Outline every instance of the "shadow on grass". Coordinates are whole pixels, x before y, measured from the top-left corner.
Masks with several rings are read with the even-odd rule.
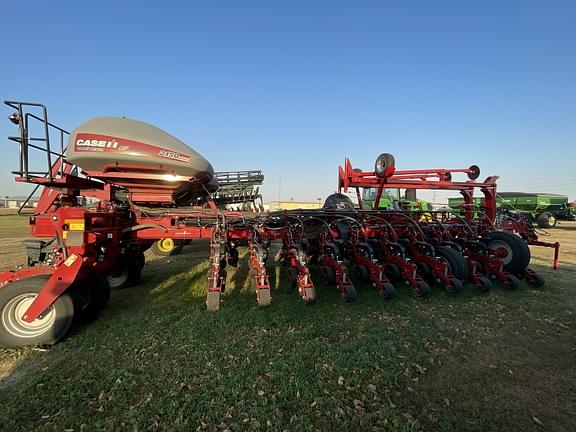
[[[331,367],[350,380],[357,379],[362,393],[370,382],[359,379],[368,371],[391,374],[393,382],[381,381],[396,391],[392,398],[397,406],[425,429],[468,430],[529,430],[536,425],[534,416],[550,430],[570,430],[566,413],[575,402],[571,347],[575,345],[572,322],[567,323],[564,311],[574,306],[571,290],[574,265],[565,264],[558,272],[540,264],[533,267],[547,278],[547,285],[538,291],[523,284],[515,292],[494,285],[491,293],[479,296],[469,284],[462,295],[448,295],[435,287],[429,299],[412,299],[403,284],[396,284],[398,297],[390,302],[381,301],[371,285],[357,284],[358,298],[356,305],[344,305],[335,287],[318,284],[318,303],[311,307],[304,306],[289,285],[283,267],[273,265],[271,257],[268,268],[274,298],[271,308],[257,309],[254,291],[248,282],[248,257],[244,255],[235,271],[229,269],[230,283],[222,310],[215,314],[207,314],[204,307],[208,265],[207,248],[201,245],[196,249],[188,247],[181,256],[151,260],[144,269],[143,285],[114,292],[110,306],[94,324],[77,328],[65,342],[46,353],[15,350],[0,351],[7,356],[26,358],[13,367],[2,381],[12,389],[33,372],[34,378],[21,399],[36,391],[35,385],[44,383],[42,376],[56,373],[50,369],[43,371],[43,362],[52,359],[50,366],[76,368],[69,373],[73,380],[78,376],[85,377],[96,362],[110,361],[110,374],[114,375],[118,357],[124,355],[129,359],[120,368],[129,369],[134,362],[133,353],[145,356],[149,345],[159,347],[157,362],[172,368],[173,356],[184,355],[179,350],[190,349],[192,353],[179,360],[189,370],[190,356],[203,364],[203,356],[214,357],[225,365],[228,357],[218,357],[223,347],[230,346],[248,356],[255,352],[261,356],[251,364],[263,364],[272,351],[268,347],[292,349],[290,361],[285,367],[289,372],[279,376],[285,382],[304,360],[296,355],[299,348],[318,361],[310,366],[324,380],[315,395],[327,389],[335,393],[343,386],[329,384]],[[421,367],[429,356],[435,361],[414,372],[414,362]],[[318,268],[311,269],[313,280],[322,281]],[[135,371],[131,380],[121,378],[122,383],[139,382]],[[314,377],[306,376],[301,380],[315,385]],[[164,383],[159,383],[154,390],[160,392]],[[314,345],[319,352],[305,350]],[[231,349],[229,356],[238,355]],[[389,404],[380,400],[376,404]]]

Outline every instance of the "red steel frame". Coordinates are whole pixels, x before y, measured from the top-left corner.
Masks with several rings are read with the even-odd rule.
[[[499,176],[489,176],[482,182],[473,181],[479,176],[479,169],[476,165],[468,168],[450,169],[397,170],[393,167],[389,167],[383,176],[377,176],[375,172],[354,169],[349,159],[345,158],[344,167],[339,166],[338,187],[339,192],[348,192],[348,188],[354,188],[356,193],[360,208],[363,208],[362,198],[360,188],[377,188],[377,194],[373,208],[378,208],[384,188],[396,189],[452,190],[460,192],[464,199],[464,219],[470,225],[474,218],[473,194],[475,189],[479,189],[483,193],[484,198],[481,203],[481,207],[489,221],[493,224],[496,218],[496,182]],[[559,252],[560,246],[559,242],[552,243],[539,240],[533,228],[523,221],[513,221],[507,220],[502,225],[502,230],[518,233],[531,245],[545,247],[554,249],[553,269],[557,269],[559,265]],[[467,174],[470,180],[463,182],[452,181],[452,173],[462,173]]]

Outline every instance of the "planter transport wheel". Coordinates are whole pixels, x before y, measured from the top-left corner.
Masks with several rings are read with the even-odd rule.
[[[32,345],[52,345],[62,339],[68,331],[74,320],[74,303],[68,291],[63,294],[38,318],[30,324],[20,319],[32,303],[50,276],[42,275],[19,280],[7,285],[0,290],[0,345],[7,347],[18,347]]]
[[[505,270],[512,273],[518,274],[523,272],[529,264],[531,256],[528,246],[520,237],[508,232],[495,231],[486,234],[482,240],[487,244],[488,248],[494,251],[498,254],[502,254],[499,259],[503,262]]]

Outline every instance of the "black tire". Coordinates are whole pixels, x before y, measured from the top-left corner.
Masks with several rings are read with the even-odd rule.
[[[552,213],[548,212],[546,212],[539,214],[536,218],[537,225],[541,228],[551,228],[555,227],[557,223],[557,219],[556,218]]]
[[[515,276],[513,274],[507,273],[505,277],[504,281],[501,281],[502,286],[508,289],[512,290],[517,288],[520,284],[520,280]]]
[[[467,279],[468,273],[465,261],[462,255],[456,250],[450,247],[444,246],[436,246],[435,250],[437,255],[442,258],[447,262],[450,273],[456,278],[462,282],[465,282]]]
[[[416,263],[416,264],[420,277],[429,284],[433,283],[434,280],[430,266],[428,264],[421,262]]]
[[[324,282],[326,286],[334,285],[336,281],[335,272],[331,267],[327,266],[321,266],[321,271],[324,277]]]
[[[143,269],[145,265],[146,261],[145,255],[143,251],[138,251],[135,256],[138,262],[141,269]]]
[[[453,294],[458,293],[463,291],[463,283],[458,279],[454,277],[452,277],[447,285],[443,286],[448,294]]]
[[[41,319],[37,319],[32,323],[26,323],[19,319],[18,315],[30,304],[49,278],[48,274],[19,280],[9,284],[0,289],[0,345],[7,347],[18,347],[36,345],[51,345],[57,343],[66,335],[74,320],[74,303],[68,291],[61,295],[48,309]]]
[[[288,276],[290,283],[290,288],[292,289],[296,289],[298,284],[298,272],[295,268],[291,267],[287,269]]]
[[[325,201],[323,207],[324,209],[333,210],[354,210],[354,204],[352,200],[347,196],[341,193],[335,193],[328,196]]]
[[[480,276],[479,278],[478,276],[478,281],[475,285],[477,291],[481,293],[489,292],[492,286],[491,280],[486,277],[482,276]]]
[[[359,279],[362,283],[366,283],[370,282],[370,275],[369,271],[366,266],[362,265],[358,265],[354,267],[355,272]]]
[[[524,278],[527,284],[531,287],[538,288],[542,287],[545,283],[545,279],[540,275],[536,273],[531,273],[527,272],[524,276]]]
[[[467,174],[469,179],[472,180],[476,180],[480,175],[480,169],[477,165],[473,165],[469,167],[470,172]]]
[[[519,237],[509,232],[496,231],[486,234],[483,238],[489,249],[497,249],[501,247],[505,248],[508,252],[508,256],[502,258],[504,265],[504,269],[509,272],[516,274],[520,274],[528,267],[531,257],[528,245]]]
[[[165,239],[160,239],[154,242],[151,248],[154,254],[158,256],[170,256],[177,255],[181,253],[184,245],[184,240],[176,240],[169,238],[163,238]]]
[[[378,156],[375,162],[375,167],[374,172],[377,177],[382,178],[387,176],[394,172],[395,162],[394,155],[387,153],[383,153]]]
[[[383,287],[383,291],[379,292],[380,297],[384,300],[390,300],[396,296],[396,291],[394,286],[390,283],[385,283]]]
[[[354,303],[356,300],[357,296],[357,292],[354,286],[350,285],[346,285],[344,289],[344,293],[342,293],[343,300],[347,303]]]
[[[425,297],[430,294],[431,290],[429,285],[425,282],[425,281],[421,280],[416,282],[416,286],[411,286],[412,293],[417,297]]]
[[[107,281],[111,289],[121,289],[137,285],[140,280],[142,269],[139,259],[133,255],[124,255],[120,257],[117,267],[106,276]]]
[[[389,264],[385,265],[385,271],[390,280],[397,282],[402,280],[402,274],[401,270],[399,266],[395,264]]]
[[[106,277],[97,274],[94,278],[78,282],[73,286],[71,292],[75,305],[75,321],[79,323],[86,323],[94,320],[106,306],[109,301],[111,290]]]

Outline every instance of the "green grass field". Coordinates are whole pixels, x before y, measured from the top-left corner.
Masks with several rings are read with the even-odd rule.
[[[28,226],[28,217],[21,216],[10,214],[12,215],[0,215],[0,238],[8,238],[25,237],[29,235]]]
[[[236,272],[229,272],[232,280],[219,313],[206,313],[204,305],[208,244],[199,241],[185,248],[181,256],[150,260],[144,270],[142,285],[114,292],[110,305],[96,322],[75,329],[67,339],[49,350],[0,350],[0,431],[192,430],[291,430],[409,431],[413,430],[488,431],[567,431],[576,429],[576,306],[573,277],[575,261],[576,230],[555,229],[553,234],[568,243],[561,271],[549,270],[549,250],[536,251],[534,261],[548,282],[540,291],[524,285],[512,292],[496,287],[487,295],[476,295],[470,286],[462,295],[450,296],[436,289],[430,299],[414,299],[398,284],[399,297],[385,304],[370,286],[360,286],[357,304],[345,305],[334,287],[318,286],[318,304],[304,306],[287,284],[282,267],[270,265],[273,299],[272,307],[259,309],[247,281],[248,269],[245,257]]]

